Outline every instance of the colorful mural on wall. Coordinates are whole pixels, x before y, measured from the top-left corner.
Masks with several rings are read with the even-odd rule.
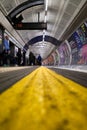
[[[78,45],[75,39],[75,36],[77,35],[73,34],[72,34],[70,38],[68,40],[69,44],[71,48],[72,60],[71,64],[77,64],[78,60]]]
[[[79,55],[79,59],[78,64],[87,64],[87,44],[85,45],[80,49],[79,53],[78,57]]]
[[[58,64],[63,65],[68,65],[70,62],[70,53],[68,45],[66,43],[65,41],[63,44],[62,43],[58,49],[59,55],[60,61],[59,59],[60,63]]]
[[[57,48],[52,54],[54,58],[54,65],[58,65],[59,63],[59,56]]]
[[[2,51],[2,30],[0,28],[0,54]]]
[[[69,37],[68,41],[71,48],[72,57],[72,61],[71,64],[87,64],[87,21],[85,21],[73,34]]]
[[[54,58],[52,54],[48,57],[48,65],[53,65],[54,63]]]
[[[54,65],[54,58],[52,53],[48,58],[44,60],[42,64],[45,65]]]
[[[87,64],[87,21],[85,21],[85,22],[81,24],[81,26],[67,39],[67,43],[66,41],[60,45],[57,49],[57,51],[55,50],[44,62],[47,66],[47,64],[50,65],[70,65],[68,64],[74,65],[78,65]],[[57,52],[58,50],[58,54]]]

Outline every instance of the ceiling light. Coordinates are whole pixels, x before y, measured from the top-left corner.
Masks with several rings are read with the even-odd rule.
[[[46,24],[47,20],[47,14],[48,4],[48,0],[45,0],[45,16],[44,21]],[[43,43],[45,38],[45,32],[47,31],[43,30]]]
[[[47,11],[48,7],[48,0],[45,0],[45,11]]]

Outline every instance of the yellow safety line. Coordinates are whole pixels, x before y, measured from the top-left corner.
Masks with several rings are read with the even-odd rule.
[[[52,71],[44,67],[40,67],[34,71],[30,74],[18,82],[9,89],[0,95],[0,130],[87,130],[87,89],[76,83],[60,75],[59,75]]]

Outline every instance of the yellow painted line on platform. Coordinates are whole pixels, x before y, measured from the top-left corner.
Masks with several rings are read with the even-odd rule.
[[[18,82],[9,89],[0,95],[0,130],[87,130],[87,89],[60,75],[59,75],[52,71],[44,67],[40,67],[34,71],[29,75],[24,78]]]

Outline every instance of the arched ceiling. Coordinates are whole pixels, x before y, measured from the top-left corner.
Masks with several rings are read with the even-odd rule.
[[[44,39],[43,40],[43,35],[42,35],[35,37],[30,40],[26,45],[25,43],[24,50],[28,50],[29,47],[30,51],[31,51],[36,55],[40,54],[43,58],[44,59],[49,56],[52,51],[61,44],[62,41],[60,41],[53,37],[45,35]],[[49,51],[48,53],[48,49],[49,47]],[[43,51],[44,49],[44,53]],[[44,54],[45,52],[45,56]]]
[[[3,20],[2,17],[0,23],[6,28],[8,32],[12,34],[20,43],[23,46],[31,40],[32,38],[37,37],[41,35],[45,36],[45,35],[54,37],[55,38],[58,40],[64,40],[62,39],[61,39],[63,35],[67,33],[66,31],[67,29],[71,24],[74,20],[77,15],[82,8],[85,3],[87,4],[87,0],[44,0],[44,4],[45,5],[41,4],[37,6],[34,6],[25,10],[24,10],[18,14],[18,16],[21,14],[23,17],[23,22],[38,22],[39,19],[39,22],[47,22],[47,30],[14,30],[14,29],[9,23],[8,25],[6,20],[6,24]],[[3,16],[8,16],[13,10],[19,6],[24,2],[36,1],[38,0],[0,0],[0,4],[1,12],[5,15]],[[49,42],[44,42],[44,40],[41,40],[43,41],[38,42],[30,47],[32,51],[34,51],[35,55],[38,52],[40,52],[45,59],[49,54],[50,53],[57,47]],[[20,41],[18,37],[18,35],[21,39]],[[39,13],[39,17],[38,19],[38,15]],[[71,31],[69,34],[72,33]],[[74,23],[73,24],[74,26]]]

